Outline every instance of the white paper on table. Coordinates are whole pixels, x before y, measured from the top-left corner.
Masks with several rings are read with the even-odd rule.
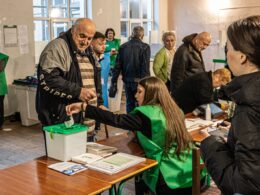
[[[213,121],[209,121],[198,118],[193,118],[191,119],[185,119],[185,123],[186,127],[188,130],[188,131],[192,131],[200,128],[207,127],[215,123]]]

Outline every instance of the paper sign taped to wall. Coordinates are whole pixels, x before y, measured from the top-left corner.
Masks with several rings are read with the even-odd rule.
[[[10,26],[5,25],[3,28],[4,40],[4,46],[7,47],[16,47],[18,43],[17,32],[17,27],[16,25]]]

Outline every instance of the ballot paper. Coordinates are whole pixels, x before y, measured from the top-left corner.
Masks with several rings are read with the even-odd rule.
[[[137,164],[145,161],[145,158],[140,157],[124,153],[118,153],[113,155],[94,162],[86,165],[88,168],[102,172],[108,174],[114,174],[126,169]]]
[[[74,124],[74,120],[72,116],[71,115],[69,120],[64,122],[66,128],[69,128],[73,126]]]
[[[185,119],[185,123],[186,127],[188,130],[189,131],[191,131],[206,127],[207,127],[211,125],[215,123],[213,121],[209,121],[198,118],[187,118],[189,119]]]

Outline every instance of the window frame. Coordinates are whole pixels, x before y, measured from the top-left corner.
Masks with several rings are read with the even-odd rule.
[[[143,18],[143,7],[142,0],[139,0],[139,18],[130,18],[130,0],[127,0],[127,9],[126,18],[121,18],[121,14],[120,17],[120,25],[122,21],[123,22],[126,22],[128,30],[126,38],[125,36],[122,36],[122,31],[120,34],[121,40],[123,40],[122,42],[126,41],[131,35],[132,31],[132,25],[130,24],[136,23],[140,23],[142,27],[145,22],[149,23],[150,21],[151,25],[151,30],[154,30],[155,24],[154,26],[155,21],[154,14],[154,4],[155,4],[154,0],[151,0],[151,18]],[[144,40],[145,42],[149,42],[149,30],[147,33],[148,34],[144,36]],[[121,5],[122,5],[120,0],[120,12],[121,10]]]
[[[67,0],[67,17],[51,17],[51,12],[53,7],[52,6],[52,0],[47,0],[47,10],[48,16],[46,17],[37,17],[33,16],[33,21],[47,21],[47,22],[49,26],[49,30],[48,28],[49,38],[49,39],[51,39],[46,41],[50,41],[57,37],[54,37],[54,28],[53,24],[56,23],[60,22],[63,23],[68,23],[68,29],[71,28],[72,24],[79,18],[72,18],[71,15],[71,0]],[[85,1],[84,12],[84,17],[87,17],[87,8],[88,0],[83,0]],[[33,8],[36,7],[42,7],[40,6],[34,6],[33,4]]]

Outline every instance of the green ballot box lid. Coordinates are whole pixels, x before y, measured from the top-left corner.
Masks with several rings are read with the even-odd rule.
[[[64,134],[72,134],[77,133],[82,131],[86,131],[88,130],[88,126],[80,124],[75,124],[72,126],[68,128],[66,127],[64,123],[63,123],[61,124],[60,124],[48,126],[43,127],[43,130],[51,133]]]

